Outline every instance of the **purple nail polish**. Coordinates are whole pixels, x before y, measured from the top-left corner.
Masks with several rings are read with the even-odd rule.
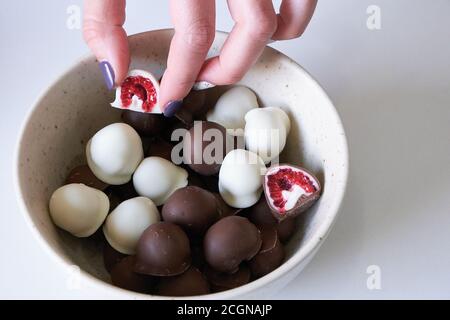
[[[105,61],[103,61],[99,63],[99,66],[103,75],[105,81],[106,87],[107,85],[108,90],[112,90],[114,88],[115,80],[115,74],[113,69],[109,62]]]
[[[163,112],[165,117],[173,117],[182,106],[182,101],[178,100],[174,100],[176,101],[171,101],[165,105],[164,112]]]

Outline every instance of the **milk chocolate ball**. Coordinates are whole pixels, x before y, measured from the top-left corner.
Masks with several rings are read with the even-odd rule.
[[[227,140],[231,138],[228,136],[224,127],[216,123],[207,121],[196,121],[193,126],[188,132],[183,140],[183,150],[184,162],[192,169],[202,175],[210,176],[218,173],[223,159],[225,157],[227,149]]]
[[[212,292],[219,292],[239,287],[246,284],[250,281],[251,276],[250,269],[245,264],[241,264],[236,272],[232,274],[219,272],[209,267],[205,268],[205,275],[207,278]]]
[[[192,126],[194,120],[193,115],[190,111],[183,107],[179,109],[175,115],[175,119],[176,118],[182,122],[184,124],[189,127]]]
[[[205,258],[208,264],[215,270],[220,272],[233,273],[237,271],[239,264],[243,261],[249,260],[258,253],[262,243],[259,230],[246,218],[238,216],[230,216],[222,219],[217,222],[208,229],[203,242]]]
[[[274,217],[270,209],[264,196],[262,196],[258,202],[254,205],[246,210],[243,214],[245,214],[251,222],[258,226],[275,226],[277,230],[279,239],[282,243],[286,243],[291,237],[295,230],[296,223],[294,218],[288,218],[280,222]]]
[[[164,221],[171,222],[180,226],[190,235],[203,235],[212,224],[220,218],[215,196],[210,192],[195,186],[189,186],[176,190],[168,199],[162,208],[162,216]]]
[[[180,275],[172,277],[165,277],[161,278],[156,291],[157,295],[170,296],[187,296],[202,295],[210,293],[209,285],[206,279],[200,271],[195,267],[191,267],[187,271]]]
[[[183,99],[183,109],[187,110],[189,112],[195,117],[203,116],[206,112],[207,111],[207,107],[205,103],[206,99],[206,94],[205,90],[201,90],[197,91],[193,90]]]
[[[123,259],[112,268],[111,273],[111,280],[113,284],[121,288],[142,293],[148,293],[155,282],[154,278],[144,275],[133,272],[133,268],[135,261],[135,256],[130,256]]]
[[[132,127],[140,134],[144,136],[153,136],[159,134],[165,126],[165,120],[164,116],[160,114],[146,113],[139,112],[128,110],[124,110],[122,114],[122,120],[126,123]]]
[[[136,262],[134,267],[134,271],[139,273],[156,276],[174,276],[182,273],[189,268],[191,260],[190,245],[188,237],[180,227],[170,222],[159,222],[151,225],[145,230],[138,242],[136,252]]]
[[[108,184],[98,179],[91,170],[88,165],[80,165],[82,166],[75,167],[69,174],[66,180],[65,184],[71,184],[75,183],[80,184],[84,184],[90,187],[103,191],[108,187]]]
[[[261,233],[262,241],[262,245],[260,251],[249,262],[250,269],[252,274],[255,278],[261,277],[269,273],[279,267],[282,263],[284,259],[285,255],[283,246],[279,240],[276,228],[272,226],[273,227],[265,227],[260,229]]]
[[[175,115],[175,117],[185,124],[191,126],[194,120],[206,120],[206,113],[210,107],[206,103],[206,94],[205,90],[196,91],[192,90],[183,100],[182,108],[179,109]]]

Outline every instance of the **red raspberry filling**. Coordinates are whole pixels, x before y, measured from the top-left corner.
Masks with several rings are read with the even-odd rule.
[[[307,194],[311,194],[317,190],[312,180],[308,176],[301,172],[293,170],[289,168],[282,168],[275,173],[268,176],[267,179],[267,185],[269,189],[269,193],[270,197],[273,201],[273,204],[281,214],[286,211],[285,207],[287,200],[282,196],[282,191],[293,191],[294,184],[300,186]]]
[[[143,101],[142,108],[144,112],[151,112],[157,102],[157,93],[152,81],[147,78],[140,76],[130,76],[126,78],[121,86],[121,98],[122,104],[124,108],[128,108],[131,104],[133,96],[137,96],[141,100]]]

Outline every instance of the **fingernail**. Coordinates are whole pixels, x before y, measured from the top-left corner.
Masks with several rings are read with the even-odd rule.
[[[99,66],[103,75],[105,81],[106,87],[107,85],[108,90],[112,90],[114,88],[115,78],[114,70],[113,69],[109,62],[105,61],[103,61],[99,63]]]
[[[215,87],[215,85],[209,82],[205,81],[197,81],[199,82],[195,82],[193,87],[192,89],[196,91],[199,91],[214,87]]]
[[[171,101],[167,103],[164,109],[163,113],[165,117],[173,117],[176,113],[181,107],[182,105],[182,101],[178,100],[174,100],[176,101]]]

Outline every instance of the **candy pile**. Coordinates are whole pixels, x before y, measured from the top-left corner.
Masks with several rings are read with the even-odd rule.
[[[139,292],[170,296],[184,296],[199,295],[236,288],[267,274],[281,265],[285,256],[283,244],[289,240],[295,229],[295,217],[313,204],[320,196],[321,186],[313,175],[302,168],[286,164],[273,164],[285,146],[290,129],[289,116],[279,108],[259,108],[255,94],[248,88],[241,86],[232,87],[220,97],[213,108],[206,105],[206,91],[192,91],[185,100],[182,109],[175,118],[168,119],[153,110],[160,110],[157,102],[159,90],[153,77],[142,71],[133,70],[119,89],[113,106],[124,109],[122,116],[123,123],[114,123],[98,131],[86,145],[86,164],[75,168],[69,174],[65,184],[53,193],[49,206],[51,218],[56,225],[77,237],[90,237],[101,228],[105,241],[103,254],[105,267],[110,274],[112,283],[123,288]],[[183,139],[174,142],[176,135]]]

